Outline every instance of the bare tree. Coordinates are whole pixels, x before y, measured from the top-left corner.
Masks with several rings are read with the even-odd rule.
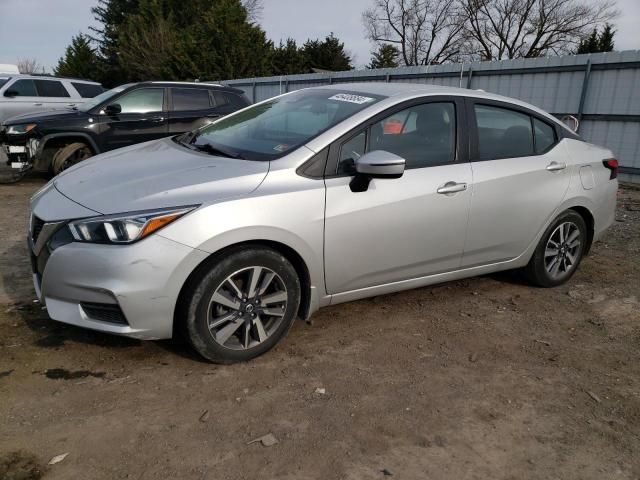
[[[242,3],[247,12],[249,22],[253,23],[257,23],[261,18],[264,6],[263,5],[263,0],[242,0]]]
[[[40,72],[44,73],[44,67],[41,66],[36,59],[20,59],[17,64],[20,73],[25,74],[31,74]]]
[[[457,57],[464,51],[466,42],[463,34],[465,22],[464,12],[458,0],[374,0],[372,7],[363,13],[362,20],[369,39],[378,44],[394,44],[398,46],[401,61],[406,65],[421,65],[442,63]]]
[[[594,0],[589,2],[584,0],[461,0],[467,19],[466,34],[473,39],[477,56],[484,60],[508,59],[523,57],[537,57],[552,54],[571,53],[576,45],[592,31],[594,27],[610,21],[617,15],[614,0]]]

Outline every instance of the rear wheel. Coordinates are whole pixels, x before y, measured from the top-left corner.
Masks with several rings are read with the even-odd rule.
[[[529,263],[525,269],[526,276],[534,284],[544,287],[551,287],[563,284],[570,279],[577,269],[583,256],[587,242],[587,228],[584,219],[576,212],[569,210],[560,215],[547,229],[541,239]]]
[[[296,316],[300,300],[300,284],[294,268],[289,261],[277,252],[269,249],[253,247],[234,251],[201,273],[188,287],[194,288],[185,299],[186,315],[184,329],[187,337],[197,352],[210,361],[218,363],[231,363],[248,360],[269,351],[289,330]]]
[[[92,151],[86,144],[79,142],[75,142],[58,150],[54,155],[52,159],[52,169],[54,174],[56,175],[76,164],[92,156]]]

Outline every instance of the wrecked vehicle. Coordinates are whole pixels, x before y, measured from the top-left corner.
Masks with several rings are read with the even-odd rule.
[[[103,152],[196,129],[216,119],[246,106],[250,103],[241,90],[214,84],[185,82],[144,82],[124,85],[102,93],[80,105],[68,104],[67,109],[15,116],[3,122],[0,128],[0,143],[8,158],[7,164],[3,166],[5,182],[19,180],[28,171],[49,172],[55,175],[85,159]]]

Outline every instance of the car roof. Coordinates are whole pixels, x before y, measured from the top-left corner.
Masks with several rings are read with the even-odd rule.
[[[54,76],[46,74],[24,74],[0,73],[1,78],[12,78],[46,80],[66,80],[76,82],[80,82],[89,84],[93,84],[101,86],[99,82],[83,79],[70,77],[62,77]]]
[[[555,117],[543,110],[535,106],[517,99],[479,90],[427,84],[411,83],[361,82],[353,83],[339,83],[315,88],[348,91],[365,94],[380,95],[390,97],[399,100],[408,99],[423,95],[427,96],[440,95],[457,96],[461,96],[499,101],[527,108],[551,120],[568,130],[568,127]]]

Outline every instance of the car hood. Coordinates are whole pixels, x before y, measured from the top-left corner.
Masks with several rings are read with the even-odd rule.
[[[120,149],[88,159],[57,176],[54,181],[56,189],[70,199],[87,208],[105,214],[128,212],[167,207],[194,205],[213,202],[250,193],[258,187],[268,173],[270,163],[266,162],[240,160],[214,156],[190,150],[175,143],[170,137]]]
[[[36,123],[48,121],[63,121],[63,120],[79,118],[88,116],[88,114],[80,111],[74,110],[68,108],[60,107],[60,109],[52,109],[40,112],[23,114],[11,117],[7,119],[2,123],[5,125],[10,125],[30,123]]]

